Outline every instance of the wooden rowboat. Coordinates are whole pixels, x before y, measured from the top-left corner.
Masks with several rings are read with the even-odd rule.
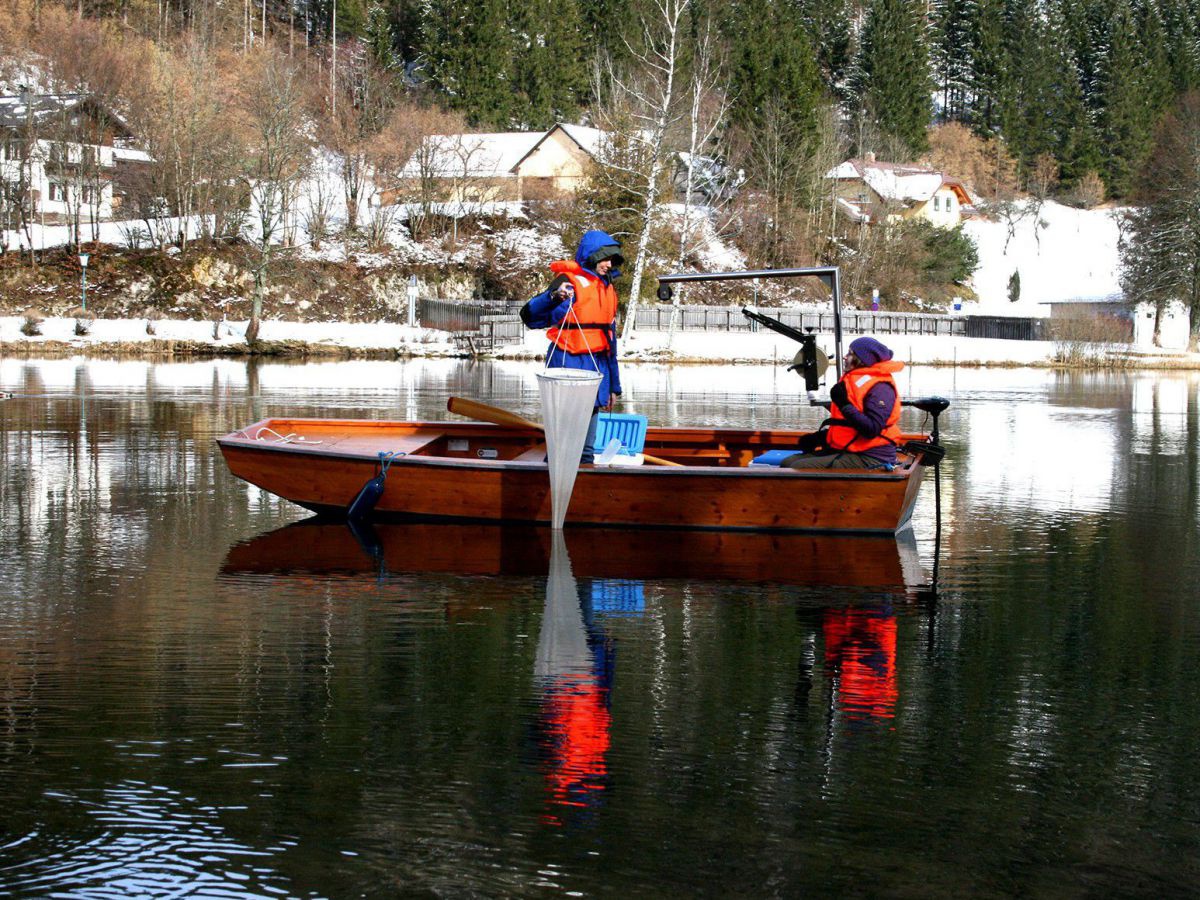
[[[271,418],[217,439],[232,474],[271,493],[321,514],[343,515],[365,484],[380,473],[380,453],[393,454],[383,493],[374,508],[373,519],[392,519],[548,523],[552,514],[544,435],[528,427],[464,422],[420,422]],[[804,431],[692,428],[649,428],[644,451],[669,465],[626,467],[580,467],[567,516],[570,525],[870,533],[894,533],[908,523],[924,473],[917,454],[902,452],[895,470],[795,470],[749,464],[765,451],[794,448]],[[903,438],[923,441],[927,435],[911,434]]]

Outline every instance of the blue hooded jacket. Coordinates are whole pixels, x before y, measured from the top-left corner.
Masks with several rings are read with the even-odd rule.
[[[572,368],[598,371],[602,377],[596,404],[600,407],[608,406],[611,394],[621,394],[615,325],[610,323],[608,337],[608,352],[594,355],[586,353],[577,354],[560,349],[552,342],[547,352],[546,363],[548,368]],[[562,301],[554,292],[558,283],[557,278],[547,290],[531,299],[529,305],[532,321],[537,322],[538,327],[551,327],[563,321],[570,310],[572,301]],[[606,276],[600,276],[588,263],[591,256],[602,248],[620,247],[619,242],[604,231],[590,230],[582,236],[574,257],[576,263],[590,274],[610,285],[620,274],[615,265]]]

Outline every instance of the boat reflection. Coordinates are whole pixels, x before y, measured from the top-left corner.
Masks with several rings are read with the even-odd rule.
[[[575,576],[616,581],[594,587],[606,602],[637,604],[638,586],[620,583],[662,579],[725,580],[816,586],[826,585],[901,590],[921,589],[928,582],[910,529],[893,537],[583,528],[565,530],[562,535]],[[359,574],[439,573],[467,575],[544,576],[551,569],[552,531],[544,527],[479,524],[365,524],[354,526],[311,517],[230,547],[221,574],[344,576]]]
[[[616,664],[613,617],[640,616],[645,610],[646,582],[667,580],[751,582],[838,589],[816,593],[842,599],[832,605],[797,607],[807,637],[801,649],[799,699],[820,681],[825,685],[828,716],[851,727],[892,721],[899,703],[897,610],[907,603],[922,607],[933,595],[911,531],[889,538],[826,535],[666,531],[588,528],[559,531],[533,526],[383,523],[357,526],[312,517],[231,546],[221,570],[223,577],[251,576],[287,580],[340,579],[373,591],[387,576],[428,573],[474,576],[521,576],[547,579],[533,674],[535,707],[530,727],[533,755],[546,791],[542,821],[553,828],[586,825],[599,810],[611,782],[610,757],[613,728],[612,687]],[[465,590],[446,598],[446,616],[462,620],[494,607],[494,597],[482,602]]]

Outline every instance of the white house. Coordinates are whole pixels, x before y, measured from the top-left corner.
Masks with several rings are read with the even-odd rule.
[[[151,161],[147,153],[132,146],[133,133],[121,117],[84,94],[35,94],[24,92],[18,95],[0,96],[0,181],[5,182],[7,197],[25,202],[31,217],[45,223],[73,220],[110,219],[120,204],[119,186],[123,172]],[[12,209],[5,208],[6,225],[12,227]]]
[[[848,160],[828,171],[825,177],[833,183],[838,211],[851,221],[864,224],[914,219],[922,219],[940,227],[953,228],[960,224],[964,215],[973,211],[974,198],[964,183],[956,178],[923,166],[876,161],[872,153],[862,158]]]
[[[401,170],[402,186],[382,192],[382,202],[391,203],[421,190],[419,182],[438,193],[440,199],[452,202],[471,201],[516,201],[538,199],[571,193],[582,183],[589,165],[599,152],[604,133],[594,128],[560,123],[543,132],[524,132],[436,135],[427,137]]]

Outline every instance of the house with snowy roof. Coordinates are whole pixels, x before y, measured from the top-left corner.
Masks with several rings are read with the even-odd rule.
[[[548,199],[572,193],[580,186],[591,163],[599,153],[604,133],[595,128],[559,123],[546,131],[470,134],[433,135],[426,137],[400,171],[401,185],[381,192],[381,201],[384,205],[419,196],[444,202],[488,202]]]
[[[838,212],[854,223],[868,224],[920,218],[942,228],[956,228],[965,216],[973,211],[974,198],[965,184],[957,178],[924,166],[876,161],[874,154],[868,153],[865,157],[847,160],[826,173],[826,178],[833,183]]]
[[[85,94],[35,94],[24,91],[15,95],[0,96],[0,179],[7,187],[6,193],[24,203],[31,217],[45,223],[112,218],[121,201],[121,180],[150,162],[149,154],[133,146],[134,134],[122,117]],[[12,220],[16,211],[5,205],[4,217]],[[13,228],[16,222],[6,221],[2,225]]]

